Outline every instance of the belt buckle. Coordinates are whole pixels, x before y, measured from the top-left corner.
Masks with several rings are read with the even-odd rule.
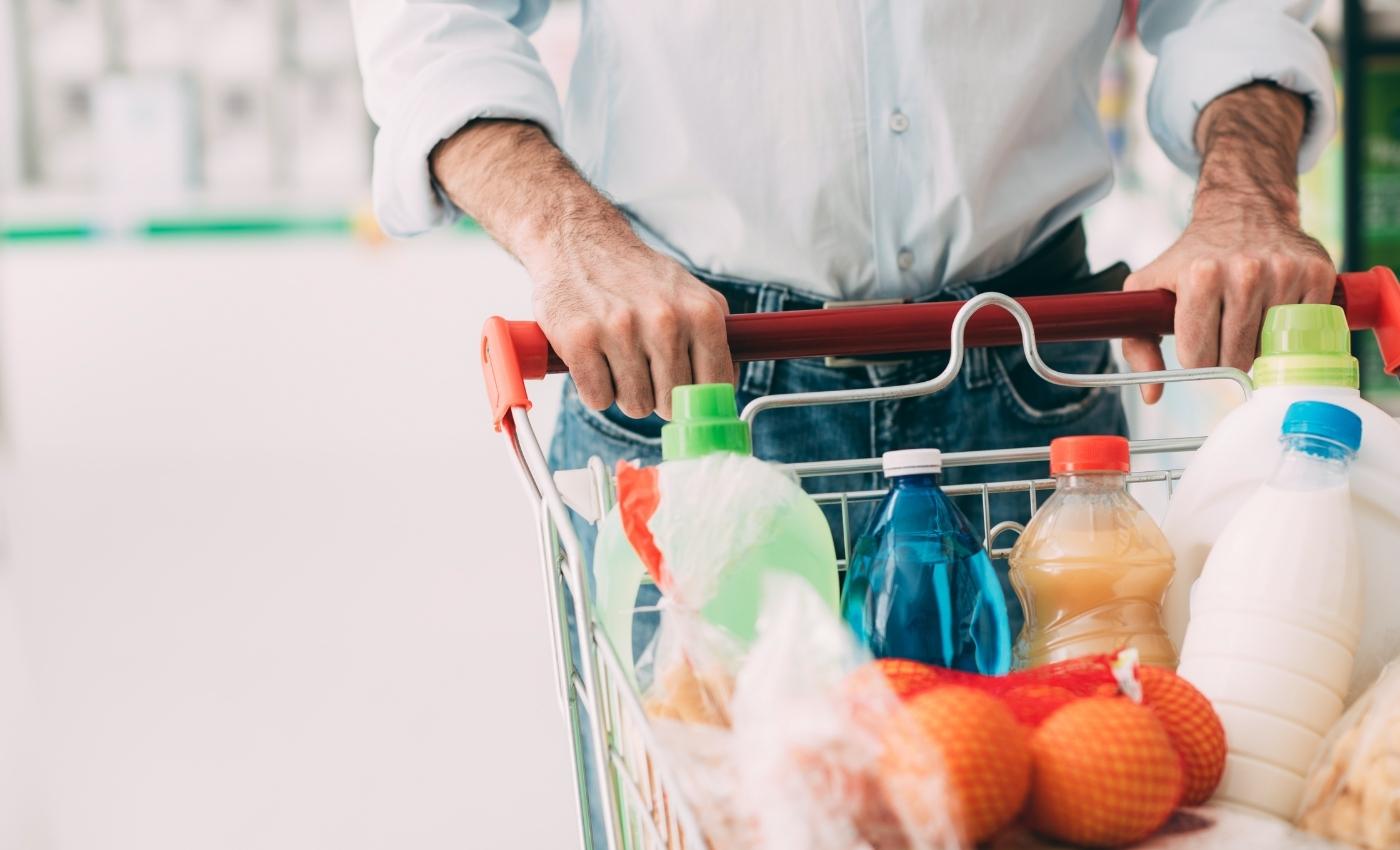
[[[879,365],[889,365],[912,362],[908,359],[843,357],[835,357],[829,356],[824,358],[824,365],[829,368],[842,368],[863,367]],[[907,303],[909,299],[901,298],[832,301],[827,301],[822,304],[822,309],[838,309],[858,307],[882,306]]]

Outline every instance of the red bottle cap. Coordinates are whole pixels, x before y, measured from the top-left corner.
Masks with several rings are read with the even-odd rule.
[[[1130,471],[1129,442],[1120,435],[1062,437],[1054,440],[1050,443],[1050,468],[1052,475],[1088,472],[1117,472],[1126,473]]]

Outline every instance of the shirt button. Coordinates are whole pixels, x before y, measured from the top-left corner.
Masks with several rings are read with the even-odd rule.
[[[909,128],[910,124],[909,118],[899,110],[892,113],[889,121],[889,125],[892,131],[896,133],[903,133]]]
[[[899,251],[896,259],[898,268],[902,271],[907,271],[913,266],[914,258],[912,251],[905,249]]]

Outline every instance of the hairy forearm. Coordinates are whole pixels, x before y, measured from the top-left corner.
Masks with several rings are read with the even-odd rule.
[[[1304,97],[1269,83],[1256,82],[1234,90],[1214,99],[1202,112],[1195,131],[1196,146],[1203,156],[1194,209],[1195,216],[1241,216],[1270,219],[1297,227],[1299,217],[1297,190],[1297,161],[1307,119],[1307,103]]]
[[[581,176],[567,156],[555,146],[538,126],[523,121],[477,120],[439,144],[429,157],[433,175],[452,201],[529,269],[539,269],[559,256],[562,246],[600,242],[629,242],[636,239],[622,214]]]

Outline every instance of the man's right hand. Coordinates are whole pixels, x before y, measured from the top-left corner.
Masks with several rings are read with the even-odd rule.
[[[670,419],[671,388],[681,384],[735,381],[725,333],[725,298],[686,272],[678,263],[650,249],[637,237],[623,215],[576,171],[569,161],[537,126],[518,121],[476,121],[438,145],[430,158],[435,178],[454,202],[524,264],[534,283],[534,314],[551,345],[569,367],[583,403],[601,411],[615,402],[628,417],[641,418],[654,411]]]

